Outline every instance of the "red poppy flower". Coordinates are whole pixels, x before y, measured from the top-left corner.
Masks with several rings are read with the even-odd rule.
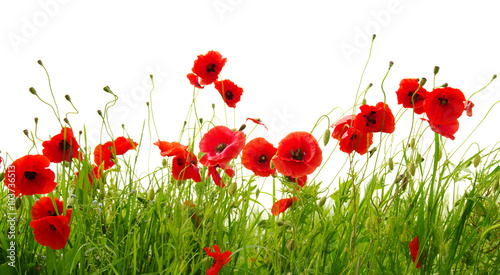
[[[196,182],[201,182],[201,179],[199,169],[197,165],[198,161],[195,155],[191,152],[185,151],[184,155],[178,155],[173,158],[172,163],[172,175],[175,180],[184,180],[191,179]]]
[[[193,65],[192,72],[201,78],[201,85],[207,85],[211,84],[216,81],[219,75],[227,60],[227,58],[223,58],[219,52],[215,51],[210,51],[203,55],[198,55],[197,59],[195,60]]]
[[[307,132],[292,132],[280,141],[278,146],[277,155],[272,159],[273,163],[277,170],[277,171],[286,176],[299,177],[313,173],[317,167],[321,165],[322,159],[322,152],[316,139],[312,135]]]
[[[217,186],[221,187],[219,188],[225,187],[225,185],[223,181],[222,183],[222,179],[217,169],[218,167],[219,169],[219,165],[214,166],[208,167],[208,171],[209,175]],[[224,170],[225,173],[232,178],[234,175],[234,171],[228,164]]]
[[[228,107],[235,108],[237,103],[240,101],[242,93],[243,93],[243,89],[234,84],[231,80],[227,80],[220,81],[216,81],[214,82],[214,86],[218,91],[221,95],[223,99],[228,106]]]
[[[255,123],[259,125],[260,125],[264,126],[267,131],[268,129],[262,122],[259,118],[255,119],[251,118],[247,118],[246,121],[250,120]]]
[[[87,172],[87,176],[90,184],[92,185],[93,184],[93,180],[100,180],[101,178],[101,170],[99,166],[93,165],[92,166],[92,170]],[[77,182],[81,171],[77,171],[79,172],[76,172],[75,184]]]
[[[425,100],[424,105],[425,111],[429,120],[430,120],[435,124],[448,124],[457,119],[461,116],[464,110],[465,106],[464,101],[466,100],[464,94],[458,89],[447,87],[443,88],[436,88],[429,94],[428,99]]]
[[[454,134],[458,131],[459,127],[459,123],[458,120],[455,120],[450,122],[446,124],[438,124],[433,122],[433,121],[422,118],[422,120],[427,121],[428,121],[430,127],[432,131],[452,140],[454,140],[455,139]]]
[[[82,159],[82,155],[79,151],[79,146],[74,136],[71,128],[64,127],[61,131],[61,133],[54,136],[48,141],[44,141],[41,145],[45,148],[41,151],[51,162],[55,163],[59,163],[63,161],[71,161],[72,158]]]
[[[286,177],[286,180],[290,182],[297,183],[300,187],[304,187],[306,182],[307,182],[307,175],[302,176],[297,178],[291,177]],[[299,190],[299,188],[296,189]]]
[[[294,202],[298,200],[297,196],[292,198],[289,198],[281,199],[274,203],[271,210],[272,215],[278,216],[281,213],[288,209]]]
[[[63,215],[63,202],[58,199],[59,198],[54,197],[54,201],[57,208],[56,212],[52,199],[49,197],[42,197],[34,203],[31,210],[31,214],[32,220],[38,220],[46,217],[53,216]],[[69,220],[71,217],[72,209],[67,209],[65,215]]]
[[[183,156],[188,148],[188,146],[183,145],[178,142],[170,142],[162,141],[159,140],[153,144],[157,145],[161,151],[160,153],[162,157],[173,156]]]
[[[263,138],[259,137],[252,140],[246,144],[244,148],[242,153],[241,162],[244,167],[252,171],[255,175],[265,177],[269,176],[275,173],[276,169],[271,169],[270,165],[270,161],[276,153],[277,149],[273,145]]]
[[[104,161],[104,170],[107,170],[115,164],[115,156],[122,155],[128,151],[135,148],[138,144],[131,139],[128,139],[124,137],[118,137],[113,141],[109,141],[103,144],[99,144],[94,150],[94,161],[98,166]]]
[[[335,128],[334,129],[331,135],[331,137],[340,141],[341,138],[350,126],[351,128],[355,117],[355,115],[347,115],[349,116],[345,116],[332,125],[331,128]]]
[[[382,102],[378,102],[375,106],[365,105],[360,106],[360,113],[355,116],[354,123],[354,128],[355,128],[363,132],[380,132],[393,133],[395,129],[395,119],[388,105]]]
[[[214,166],[219,165],[220,167],[224,167],[242,151],[245,145],[245,136],[243,132],[239,131],[234,132],[230,129],[224,126],[217,126],[206,132],[198,144],[201,152],[206,153],[200,158],[200,163],[205,166]]]
[[[471,117],[472,115],[472,108],[474,107],[474,103],[473,103],[470,101],[466,101],[465,104],[465,109],[467,116]]]
[[[422,87],[419,88],[419,83],[418,79],[412,78],[407,79],[402,79],[400,83],[399,88],[396,92],[397,96],[398,104],[402,104],[404,108],[413,108],[416,114],[422,114],[424,111],[424,101],[428,96],[429,92]]]
[[[63,203],[56,198],[53,199],[57,208],[57,213],[51,198],[47,197],[42,197],[33,205],[31,212],[32,220],[29,225],[34,229],[33,234],[34,232],[35,239],[38,243],[44,246],[48,246],[53,250],[61,249],[65,246],[69,237],[70,231],[69,225],[71,216],[71,209],[68,209],[64,215],[62,215],[63,207]]]
[[[355,128],[349,128],[345,134],[342,137],[339,143],[340,151],[350,154],[354,151],[361,155],[365,154],[370,146],[372,145],[373,141],[373,133],[368,133],[362,132]]]
[[[190,84],[196,87],[196,88],[203,89],[204,87],[199,82],[199,77],[196,75],[192,73],[188,73],[190,74],[187,74],[187,77],[190,82]]]
[[[42,155],[27,155],[16,160],[6,169],[5,176],[5,184],[8,188],[16,197],[24,195],[45,194],[52,192],[56,188],[55,176],[54,172],[48,168],[50,164],[50,162],[48,158]]]
[[[409,246],[411,254],[412,260],[415,264],[415,260],[416,262],[419,251],[419,238],[417,235],[413,240],[409,242]],[[416,265],[416,268],[420,268],[421,266],[420,261],[419,259]]]
[[[69,220],[66,216],[51,216],[37,220],[33,220],[29,225],[34,229],[33,231],[36,241],[40,244],[44,246],[48,246],[52,249],[56,250],[61,249],[66,245],[70,233]]]
[[[212,247],[214,251],[213,253],[209,247],[204,248],[204,249],[208,256],[212,257],[215,261],[211,267],[211,268],[207,270],[207,275],[214,275],[218,274],[218,273],[222,267],[230,261],[232,252],[230,251],[226,251],[222,254],[218,245],[213,245]]]

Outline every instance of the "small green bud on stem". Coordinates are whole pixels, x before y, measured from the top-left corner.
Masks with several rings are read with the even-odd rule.
[[[427,80],[426,78],[422,78],[419,83],[420,86],[424,86]]]
[[[65,95],[65,99],[70,102],[71,102],[71,99],[69,95],[67,95],[69,94]]]
[[[329,128],[327,128],[324,134],[323,138],[323,142],[324,146],[327,146],[328,142],[329,144],[330,136],[331,132]]]
[[[319,202],[318,205],[319,207],[323,207],[324,203],[325,204],[327,197],[323,197]]]
[[[439,66],[435,66],[434,69],[434,75],[437,75],[439,71],[440,67]]]
[[[36,90],[32,87],[29,88],[30,94],[31,92],[34,96],[35,95],[37,94]]]
[[[479,154],[474,158],[473,163],[473,164],[476,169],[478,165],[479,165],[481,161],[481,157]]]

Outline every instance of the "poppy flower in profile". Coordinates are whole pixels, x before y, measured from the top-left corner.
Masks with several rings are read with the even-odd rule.
[[[349,116],[345,116],[332,125],[333,126],[330,127],[334,129],[331,135],[331,137],[340,141],[341,137],[346,133],[347,129],[352,126],[355,116],[356,115],[347,115]]]
[[[200,152],[206,153],[200,159],[201,164],[208,167],[218,165],[221,167],[226,167],[231,160],[238,156],[245,146],[245,136],[243,132],[239,131],[234,131],[224,126],[216,126],[205,133],[199,143]]]
[[[471,117],[473,113],[472,112],[472,108],[474,107],[474,103],[470,101],[466,101],[465,104],[465,109],[467,116]]]
[[[360,113],[357,114],[354,120],[354,128],[355,128],[363,132],[378,132],[393,133],[395,129],[395,119],[388,105],[382,102],[378,102],[375,106],[365,105],[360,106]]]
[[[361,155],[365,154],[370,146],[373,144],[373,133],[366,133],[359,130],[355,128],[349,128],[344,134],[341,139],[339,143],[340,151],[350,154],[354,151]]]
[[[56,198],[54,200],[57,210],[55,208],[51,198],[47,197],[42,197],[33,205],[31,213],[32,219],[30,226],[34,229],[33,231],[36,241],[43,246],[48,246],[53,250],[61,249],[65,246],[69,237],[70,231],[69,225],[71,216],[71,209],[68,209],[64,215],[62,215],[63,207],[63,203]]]
[[[397,96],[398,104],[402,104],[404,108],[413,108],[416,114],[422,114],[424,111],[424,101],[428,96],[429,92],[422,87],[419,88],[419,83],[418,79],[414,78],[409,78],[407,79],[402,79],[399,85],[399,89],[396,92]]]
[[[250,120],[255,123],[259,125],[262,125],[267,131],[268,129],[265,124],[263,124],[260,118],[255,119],[253,118],[247,118],[246,121]]]
[[[72,158],[82,159],[82,155],[79,151],[79,146],[74,136],[71,128],[64,127],[61,132],[53,137],[48,141],[43,141],[42,146],[44,147],[42,151],[43,155],[49,158],[50,162],[59,163],[63,161],[71,161]]]
[[[419,251],[419,238],[417,235],[413,240],[409,242],[409,246],[412,259],[412,260],[415,264],[415,260],[416,262]],[[421,266],[420,261],[419,259],[416,265],[416,268],[420,268]]]
[[[219,169],[219,165],[214,166],[208,167],[208,176],[210,176],[216,185],[221,188],[225,187],[225,185],[223,181],[222,183],[222,179],[217,169],[218,167]],[[235,174],[233,169],[232,169],[228,164],[224,170],[225,173],[232,178],[234,175]]]
[[[187,73],[187,77],[190,82],[190,84],[197,88],[201,89],[205,88],[199,82],[199,77],[196,75],[192,73],[189,73],[188,75]]]
[[[434,123],[433,121],[422,118],[421,119],[428,122],[430,127],[432,131],[452,140],[454,140],[455,139],[454,134],[458,131],[459,127],[459,123],[457,119],[446,124],[444,124]]]
[[[295,183],[301,187],[304,187],[306,182],[307,182],[307,175],[302,176],[297,178],[291,177],[285,177],[288,182],[290,182]],[[299,190],[299,188],[296,189]]]
[[[277,171],[286,176],[299,177],[313,173],[317,167],[321,165],[322,159],[322,151],[316,139],[312,135],[307,132],[302,132],[293,132],[289,134],[279,142],[277,154],[272,160],[275,167],[276,167]]]
[[[104,170],[111,168],[115,163],[115,156],[122,155],[128,151],[135,148],[138,144],[131,139],[127,139],[123,137],[119,137],[113,141],[109,141],[101,145],[96,146],[94,150],[94,162],[98,165],[103,164]]]
[[[191,179],[196,182],[201,182],[201,179],[199,169],[197,165],[198,161],[195,155],[192,152],[186,151],[183,155],[178,155],[173,158],[172,163],[172,174],[174,179],[182,181],[184,180]]]
[[[215,51],[210,51],[203,55],[198,55],[197,59],[195,60],[193,65],[192,72],[201,78],[200,83],[202,85],[207,85],[211,84],[216,81],[219,75],[227,60],[227,58],[223,58],[219,52]]]
[[[157,146],[158,146],[161,152],[160,151],[161,156],[165,157],[170,156],[183,156],[188,148],[188,146],[183,145],[178,142],[170,142],[162,141],[158,140],[158,141],[153,144]]]
[[[218,273],[222,267],[230,261],[232,253],[231,251],[226,251],[222,254],[218,245],[213,245],[212,247],[214,251],[214,252],[208,247],[204,248],[204,249],[208,256],[212,257],[213,258],[215,262],[212,264],[211,268],[207,270],[207,275],[214,275],[218,274]]]
[[[50,161],[46,156],[40,155],[27,155],[16,160],[6,169],[4,182],[7,187],[16,197],[24,195],[45,194],[52,192],[56,188],[55,173],[49,169]]]
[[[462,114],[464,110],[466,100],[464,94],[458,89],[448,87],[442,88],[437,88],[433,90],[425,101],[424,104],[425,111],[428,118],[431,121],[435,124],[448,124],[459,118]]]
[[[289,208],[294,202],[298,200],[298,198],[296,197],[291,197],[293,198],[289,198],[281,199],[274,203],[271,210],[272,215],[278,216],[280,214]]]
[[[276,169],[270,167],[270,161],[276,153],[277,149],[273,145],[263,138],[259,137],[252,140],[246,144],[243,150],[242,154],[241,161],[244,167],[252,171],[257,176],[267,177],[275,173]]]
[[[228,107],[235,108],[237,103],[240,101],[242,93],[243,93],[243,89],[239,87],[230,80],[227,79],[222,81],[216,81],[214,82],[214,86],[218,91],[221,95]]]

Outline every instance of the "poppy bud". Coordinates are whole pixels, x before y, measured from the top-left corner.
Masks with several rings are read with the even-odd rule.
[[[256,189],[255,195],[256,197],[257,200],[260,194],[260,189]]]
[[[105,86],[103,89],[104,91],[108,93],[112,93],[112,92],[109,87],[110,86]]]
[[[162,160],[162,165],[163,167],[167,167],[167,161],[164,157]]]
[[[361,104],[362,105],[366,105],[367,103],[367,102],[366,98],[363,98]]]
[[[438,74],[440,67],[439,66],[435,66],[434,69],[434,75]]]
[[[326,130],[323,136],[323,141],[325,147],[328,143],[330,139],[330,136],[331,132],[329,128],[327,129]]]
[[[425,79],[427,78],[422,78],[419,83],[419,86],[424,86],[427,80]]]
[[[391,60],[389,63],[389,68],[391,68],[394,64],[393,60],[392,62]]]
[[[63,119],[63,120],[66,124],[70,124],[68,119],[66,118]]]
[[[69,94],[65,95],[65,99],[70,102],[71,102],[71,99],[69,95],[67,95]]]
[[[36,117],[34,119],[36,125],[38,122],[38,117]]]
[[[404,177],[403,180],[401,187],[402,190],[405,191],[407,186],[408,180],[408,178],[406,177]]]
[[[399,183],[404,177],[404,176],[405,175],[401,174],[396,178],[395,183]]]
[[[0,172],[0,182],[4,180],[5,179],[5,175],[3,171],[1,174]]]
[[[417,164],[421,164],[419,163],[423,162],[424,158],[421,157],[420,153],[417,153],[416,162]]]
[[[294,239],[290,239],[287,243],[287,245],[286,246],[289,251],[293,251],[296,247],[296,243]]]
[[[408,166],[408,171],[411,176],[414,176],[415,175],[416,167],[414,163],[413,162],[409,162],[411,163]]]
[[[392,158],[393,157],[389,158],[389,171],[392,171],[394,167],[394,163]]]
[[[376,34],[373,34],[372,38],[372,42],[376,37]]]
[[[149,107],[149,102],[146,102],[146,106]]]
[[[203,118],[199,118],[199,123],[202,124],[203,122]]]
[[[22,131],[24,132],[23,133],[28,137],[29,137],[29,133],[27,129],[26,129]]]
[[[493,187],[493,191],[496,193],[498,191],[500,183],[500,180],[498,179],[497,179],[494,184]]]
[[[150,79],[153,80],[153,76],[154,75],[150,74]]]
[[[242,131],[246,128],[246,124],[242,124],[238,130],[238,131]]]
[[[275,166],[272,159],[271,158],[270,164],[270,168],[273,169],[275,168]]]
[[[373,85],[373,83],[369,83],[368,87],[366,88],[368,89],[372,87]]]
[[[327,197],[323,197],[319,202],[318,205],[319,207],[323,207],[324,203],[325,204]]]
[[[238,183],[234,182],[230,184],[229,189],[229,194],[232,196],[236,193],[237,189],[237,184]]]
[[[415,138],[411,138],[410,143],[409,145],[412,150],[416,149],[415,148]]]
[[[155,192],[153,188],[152,187],[149,191],[148,195],[148,199],[151,201],[153,201],[155,197]]]
[[[21,209],[22,203],[22,197],[18,197],[17,199],[16,197],[15,204],[15,209],[18,210],[19,210],[20,207]]]
[[[37,94],[36,90],[32,87],[29,88],[30,94],[31,92],[34,96],[35,95]]]
[[[101,110],[97,110],[98,115],[101,117],[102,117],[102,113]]]
[[[473,163],[473,164],[475,168],[480,164],[481,160],[481,156],[479,154],[474,158]]]
[[[283,226],[284,224],[284,222],[282,220],[278,220],[277,223],[278,226]]]
[[[497,77],[497,75],[495,73],[492,78],[492,80],[496,79]]]
[[[356,227],[357,217],[356,213],[354,213],[351,219],[351,224],[354,228],[355,225]]]
[[[213,109],[215,108],[215,104],[213,102],[212,105],[211,105]]]
[[[42,66],[43,66],[43,64],[41,60],[38,60],[37,63]]]

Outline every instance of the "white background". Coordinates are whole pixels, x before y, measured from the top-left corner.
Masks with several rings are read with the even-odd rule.
[[[83,129],[84,123],[89,134],[89,147],[98,144],[99,118],[96,112],[113,98],[101,89],[108,84],[120,98],[110,118],[115,134],[121,134],[121,123],[125,125],[132,138],[138,141],[143,122],[147,117],[146,103],[151,87],[148,74],[154,74],[156,88],[153,94],[155,116],[161,140],[173,141],[177,139],[192,96],[192,87],[185,76],[190,72],[197,55],[216,50],[228,59],[221,76],[232,80],[245,90],[236,110],[237,126],[248,117],[260,117],[269,128],[268,132],[259,128],[257,133],[275,144],[288,133],[294,131],[310,131],[318,118],[337,106],[346,111],[353,104],[361,73],[369,53],[369,44],[373,33],[377,34],[370,63],[361,86],[363,90],[369,83],[375,84],[368,94],[368,104],[375,104],[383,99],[380,85],[390,60],[395,64],[385,83],[388,103],[395,113],[399,110],[394,92],[402,78],[428,78],[426,88],[430,91],[433,68],[438,64],[441,68],[435,85],[447,82],[452,87],[461,89],[467,97],[487,83],[495,73],[500,73],[500,21],[498,1],[396,1],[263,1],[241,0],[142,1],[72,1],[41,0],[0,2],[0,111],[2,123],[0,150],[16,159],[27,153],[32,144],[21,131],[34,129],[33,117],[39,117],[38,137],[45,140],[61,131],[50,109],[28,92],[29,87],[35,87],[44,100],[51,101],[45,73],[36,61],[40,58],[49,70],[55,95],[62,113],[73,110],[63,97],[68,93],[81,113],[77,116],[70,115],[69,119],[76,132]],[[473,118],[462,116],[456,140],[447,142],[451,149],[458,146],[483,117],[494,102],[500,100],[500,79],[472,99],[475,105]],[[497,105],[469,143],[477,140],[483,148],[498,141],[498,125],[500,109]],[[207,118],[211,115],[211,104],[215,103],[218,117],[224,118],[222,98],[211,85],[200,92],[197,102],[199,116]],[[161,163],[156,145],[152,150],[150,169]],[[328,175],[338,170],[333,161],[323,173]],[[324,121],[314,134],[318,138],[328,125]],[[337,150],[332,158],[343,161],[347,155]],[[343,114],[336,110],[331,116],[331,124]],[[324,151],[325,159],[335,145],[332,141]],[[396,135],[408,133],[396,127]]]

